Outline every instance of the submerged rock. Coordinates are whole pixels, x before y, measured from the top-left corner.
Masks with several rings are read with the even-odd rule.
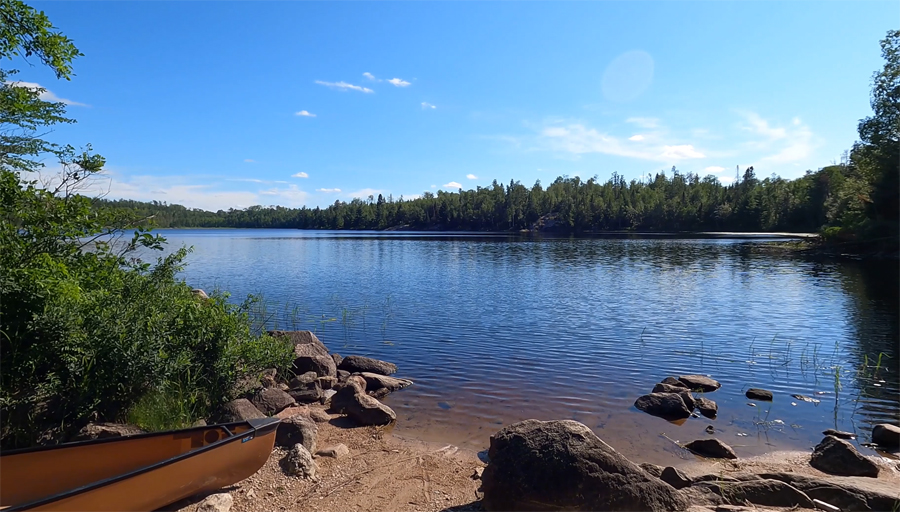
[[[822,432],[825,435],[847,440],[852,440],[856,438],[855,434],[848,432],[840,431],[833,429],[828,429]]]
[[[854,476],[877,477],[879,469],[875,463],[859,454],[853,445],[846,441],[827,435],[814,449],[810,462],[811,466],[823,472],[835,475],[848,476]]]
[[[723,442],[717,439],[703,439],[693,441],[685,445],[684,447],[698,455],[705,457],[714,458],[737,459],[737,456],[732,448]]]
[[[900,447],[900,427],[889,424],[878,424],[873,428],[872,437],[872,442],[886,448],[896,448]]]
[[[704,397],[699,397],[701,398],[696,399],[696,404],[697,408],[703,416],[711,419],[716,417],[717,413],[717,404],[712,400],[708,399]]]
[[[773,393],[767,390],[756,388],[750,388],[745,393],[746,397],[750,399],[764,401],[773,401]]]
[[[684,510],[688,505],[678,491],[651,476],[601,440],[585,425],[571,420],[551,421],[525,420],[502,429],[491,437],[489,455],[490,462],[482,474],[483,506],[485,510]]]
[[[700,375],[686,375],[678,377],[678,380],[687,386],[691,390],[696,391],[709,392],[714,391],[720,388],[721,384],[717,381],[709,377]]]
[[[642,396],[637,399],[634,404],[637,409],[652,415],[658,416],[668,420],[684,419],[690,417],[691,411],[680,394],[672,393],[650,393],[652,394]]]

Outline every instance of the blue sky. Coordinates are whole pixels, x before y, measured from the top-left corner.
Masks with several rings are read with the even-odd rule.
[[[55,80],[45,69],[19,64],[18,80],[39,84],[70,104],[69,113],[79,123],[55,129],[52,138],[77,145],[90,142],[107,160],[109,197],[157,200],[214,210],[254,205],[319,206],[380,193],[410,198],[426,191],[467,189],[515,179],[530,187],[538,178],[546,185],[561,175],[607,178],[615,171],[630,179],[672,168],[733,180],[736,166],[754,165],[758,176],[795,177],[835,161],[857,139],[856,122],[869,114],[870,78],[883,64],[877,42],[900,21],[900,2],[879,2],[621,2],[601,1],[576,3],[374,2],[39,2],[30,4],[41,10],[86,54],[75,62],[76,76],[69,82]]]

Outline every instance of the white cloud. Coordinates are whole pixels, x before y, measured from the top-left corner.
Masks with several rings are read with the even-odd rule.
[[[704,158],[705,156],[703,153],[697,150],[691,145],[673,145],[671,146],[664,146],[662,154],[662,157],[673,160],[692,159]]]
[[[291,176],[291,177],[298,178],[307,178],[309,177],[307,173],[305,172],[299,172],[292,175]]]
[[[457,182],[453,181],[450,182],[443,185],[441,185],[445,188],[452,189],[458,189],[463,188],[463,185]]]
[[[749,142],[747,146],[757,150],[772,153],[760,159],[764,162],[779,163],[797,162],[810,157],[816,146],[816,140],[810,128],[797,117],[792,118],[790,127],[779,127],[773,126],[766,120],[754,112],[742,112],[747,124],[741,125],[743,129],[762,137],[762,139]]]
[[[432,189],[436,189],[437,187],[438,186],[433,184],[429,187]]]
[[[408,194],[410,195],[405,195],[403,196],[404,200],[413,200],[421,198],[423,196],[420,194]]]
[[[301,189],[296,185],[290,185],[286,188],[273,188],[265,190],[259,192],[259,194],[266,196],[279,198],[281,200],[279,204],[287,206],[300,206],[306,204],[309,194]]]
[[[341,192],[341,189],[337,188],[320,188],[315,190],[318,192],[327,193],[337,193]]]
[[[340,82],[329,82],[316,80],[315,83],[321,85],[331,88],[344,91],[350,90],[354,90],[359,91],[365,93],[375,93],[372,89],[360,86],[347,83],[342,81]]]
[[[226,178],[225,181],[238,182],[246,182],[262,184],[287,184],[287,181],[275,180],[265,180],[253,178]]]
[[[629,123],[635,124],[641,127],[650,129],[655,128],[659,126],[659,121],[657,118],[637,117],[631,117],[625,120]]]
[[[639,134],[637,134],[628,138],[628,140],[633,141],[640,141],[644,140],[644,136]]]
[[[421,105],[422,109],[436,109],[436,106],[427,102],[422,102]]]
[[[709,166],[704,169],[704,172],[711,173],[717,173],[721,172],[725,170],[724,167],[718,166]]]
[[[410,85],[411,85],[411,83],[407,81],[403,80],[399,78],[393,78],[386,81],[397,87],[406,87]]]
[[[255,160],[251,159],[244,159],[244,162],[247,163],[255,163]]]
[[[316,114],[311,113],[306,110],[302,110],[300,111],[295,113],[296,116],[307,117],[316,117]]]
[[[785,128],[772,128],[767,121],[761,118],[758,114],[751,112],[745,113],[745,117],[750,126],[744,128],[773,140],[783,139],[787,136],[787,132]]]
[[[26,88],[31,90],[38,89],[45,89],[38,96],[40,100],[51,102],[60,102],[72,106],[89,106],[89,105],[64,98],[60,98],[50,91],[44,88],[37,83],[20,81],[8,81],[4,83],[11,85],[9,86]]]
[[[476,175],[472,174],[467,174],[466,177],[467,179],[472,180],[477,180],[478,178]]]
[[[735,177],[725,175],[727,176],[719,176],[717,177],[720,183],[725,184],[729,184],[735,181]]]
[[[372,81],[379,81],[375,76],[368,72],[364,72],[362,75],[366,78]]]
[[[190,208],[199,208],[210,211],[225,210],[232,208],[244,208],[261,203],[259,194],[249,191],[236,191],[222,190],[212,183],[196,184],[185,181],[183,177],[171,176],[148,176],[144,175],[126,176],[109,169],[83,193],[86,195],[106,197],[110,199],[131,199],[141,201],[159,200],[172,204],[180,204]]]
[[[377,197],[378,194],[384,193],[387,191],[380,189],[365,188],[356,191],[347,193],[346,196],[352,198],[357,198],[366,199],[369,195]]]

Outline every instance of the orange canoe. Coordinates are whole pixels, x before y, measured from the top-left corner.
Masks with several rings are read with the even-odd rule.
[[[267,460],[272,450],[279,418],[263,418],[242,422],[198,427],[181,430],[69,443],[55,446],[31,448],[0,453],[0,507],[5,512],[21,510],[73,511],[151,511],[198,493],[212,491],[238,482],[254,474]]]

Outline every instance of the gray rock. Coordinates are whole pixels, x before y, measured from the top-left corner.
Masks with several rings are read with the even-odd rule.
[[[707,474],[697,477],[693,478],[693,483],[708,482],[736,482],[741,481],[736,478],[731,476],[712,474]]]
[[[665,383],[657,383],[652,390],[652,393],[678,393],[689,390],[683,385],[677,386]]]
[[[358,375],[364,378],[367,390],[376,391],[381,389],[385,389],[389,392],[397,391],[413,384],[411,380],[396,378],[369,372],[363,372]]]
[[[397,371],[397,366],[391,363],[362,356],[351,355],[343,358],[339,368],[353,373],[356,372],[368,372],[383,375],[391,375]]]
[[[692,480],[681,471],[673,467],[665,467],[659,478],[666,483],[676,489],[680,489],[691,486]]]
[[[278,383],[275,381],[274,377],[268,375],[264,375],[260,378],[260,382],[263,388],[267,388],[274,387],[278,387]]]
[[[694,391],[711,392],[720,388],[721,384],[713,379],[706,376],[698,375],[685,375],[678,377],[678,380],[684,384],[690,389]]]
[[[381,388],[374,391],[368,391],[367,394],[372,397],[380,400],[386,397],[391,392],[386,388]]]
[[[305,415],[300,414],[284,419],[283,418],[277,429],[275,441],[276,445],[288,448],[300,443],[311,453],[315,452],[317,440],[318,428],[315,422]]]
[[[647,463],[640,463],[639,466],[640,467],[649,474],[656,478],[660,477],[664,468],[664,467],[655,464]]]
[[[777,507],[800,507],[814,509],[815,507],[810,497],[798,489],[783,481],[768,479],[721,483],[713,482],[705,482],[695,485],[705,485],[721,496],[729,503],[733,505],[742,505],[748,502],[758,505]]]
[[[72,440],[75,441],[122,437],[144,433],[144,431],[138,427],[130,424],[106,423],[89,423],[79,431]]]
[[[268,331],[268,335],[278,338],[285,338],[293,345],[295,357],[314,355],[329,355],[327,347],[319,340],[315,334],[310,331],[285,331],[278,330],[274,331]]]
[[[322,396],[322,390],[317,380],[290,390],[287,393],[298,403],[306,404],[320,401]]]
[[[827,435],[814,449],[810,462],[811,466],[823,472],[835,475],[848,476],[854,476],[877,477],[879,469],[875,463],[859,454],[857,450],[849,442]]]
[[[287,473],[291,475],[304,477],[312,480],[316,480],[316,475],[318,468],[310,453],[304,445],[298,443],[291,448],[286,461],[286,465]]]
[[[321,402],[323,404],[329,404],[332,399],[337,393],[337,391],[333,389],[327,389],[329,390],[324,390],[322,395]]]
[[[652,394],[642,396],[637,399],[634,404],[637,409],[652,415],[658,416],[668,420],[682,419],[690,417],[691,413],[680,394],[670,393],[650,393]]]
[[[817,499],[836,506],[846,512],[860,512],[874,510],[896,510],[897,493],[893,485],[886,482],[882,492],[867,485],[865,488],[855,485],[851,478],[843,478],[833,481],[791,473],[764,473],[759,475],[762,478],[778,480],[788,483],[807,494],[811,499]]]
[[[889,424],[878,424],[873,428],[872,437],[872,442],[886,448],[896,448],[900,447],[900,427]]]
[[[331,356],[334,362],[336,367],[339,367],[343,359],[341,355],[337,353],[332,353]]]
[[[704,417],[711,418],[715,418],[717,414],[717,404],[712,400],[708,399],[704,397],[696,398],[696,404],[697,408]]]
[[[378,400],[363,393],[359,393],[354,395],[352,399],[345,404],[342,411],[350,418],[360,425],[385,425],[393,423],[396,419],[396,414],[391,408],[383,404]]]
[[[737,456],[731,447],[717,439],[703,439],[690,442],[683,447],[700,456],[711,458],[737,459]]]
[[[217,416],[220,423],[227,423],[243,421],[259,418],[267,417],[247,399],[241,398],[226,403],[222,407]]]
[[[825,435],[847,440],[852,440],[856,438],[855,434],[848,432],[840,431],[833,429],[828,429],[822,432]]]
[[[688,386],[675,377],[669,376],[661,381],[661,384],[665,384],[686,389],[688,389]]]
[[[228,493],[216,493],[208,496],[197,506],[197,512],[229,512],[233,504],[233,497]]]
[[[696,400],[689,390],[681,390],[678,394],[682,399],[684,401],[685,405],[689,411],[693,411],[696,407]]]
[[[311,383],[315,381],[319,378],[317,373],[314,371],[309,371],[302,374],[294,376],[289,382],[289,388],[294,389],[305,389]]]
[[[192,292],[193,296],[199,299],[208,300],[209,298],[208,294],[203,290],[198,288],[196,289],[192,289]]]
[[[585,425],[571,420],[551,421],[526,420],[506,427],[490,437],[489,463],[482,475],[483,507],[486,511],[501,510],[684,510],[688,505],[678,491],[652,477],[601,440]]]
[[[317,456],[328,457],[339,459],[349,455],[349,448],[342,443],[319,450],[316,453]]]
[[[251,401],[254,406],[259,410],[269,416],[274,415],[286,408],[297,404],[295,399],[290,395],[279,388],[264,388],[255,395]]]
[[[329,355],[312,355],[308,356],[304,355],[295,358],[293,364],[292,370],[298,374],[309,372],[315,372],[317,376],[328,376],[335,377],[337,374],[337,370],[333,360]]]
[[[207,423],[205,419],[198,419],[191,424],[191,427],[200,427],[207,426]]]
[[[329,376],[321,377],[316,379],[320,387],[324,390],[330,389],[336,385],[338,381],[337,377]]]
[[[773,401],[773,393],[768,390],[756,388],[750,388],[745,393],[746,397],[753,400],[766,401]]]
[[[320,409],[311,409],[309,412],[309,416],[314,422],[319,423],[324,423],[328,422],[332,419],[330,415],[326,412]]]
[[[351,373],[348,371],[340,369],[337,370],[337,374],[338,382],[340,383],[344,383],[350,377]]]

